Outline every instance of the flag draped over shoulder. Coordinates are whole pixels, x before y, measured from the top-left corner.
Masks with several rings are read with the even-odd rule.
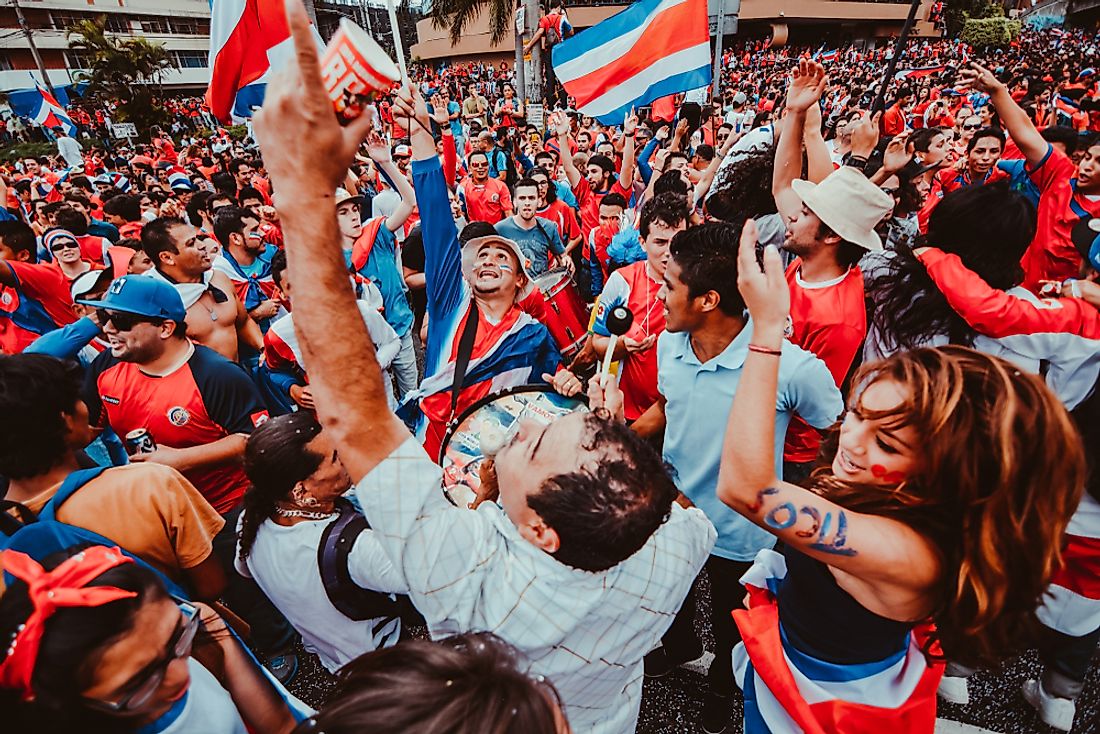
[[[552,53],[553,70],[569,95],[575,98],[577,109],[583,114],[595,117],[605,124],[620,124],[631,107],[638,107],[664,96],[707,86],[712,80],[710,39],[706,0],[640,0],[614,16],[556,45]]]
[[[248,97],[250,107],[262,102],[262,88],[254,89],[255,85],[262,82],[271,67],[278,64],[294,52],[286,17],[284,0],[211,0],[211,42],[209,55],[210,81],[206,94],[206,101],[215,117],[223,122],[228,122],[233,111],[240,116],[250,116],[250,110],[248,106],[234,108],[239,93],[249,88],[242,96]]]

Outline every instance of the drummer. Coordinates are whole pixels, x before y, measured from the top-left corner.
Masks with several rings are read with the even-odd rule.
[[[523,178],[514,187],[513,200],[517,213],[497,223],[494,228],[501,235],[517,243],[528,260],[528,274],[535,279],[553,267],[564,267],[572,272],[573,261],[565,255],[565,248],[555,222],[536,216],[540,200],[538,182],[531,178]]]
[[[428,123],[427,109],[418,93],[414,111],[411,100],[399,98],[396,104],[402,115],[414,115],[424,123],[411,129],[413,182],[420,208],[426,280],[432,285],[427,291],[427,330],[424,380],[419,389],[407,397],[401,411],[408,421],[415,417],[429,457],[437,458],[449,422],[475,401],[499,389],[539,382],[558,371],[561,360],[559,350],[546,327],[516,306],[535,289],[524,254],[517,243],[496,233],[473,238],[460,245],[447,194],[447,186]],[[475,317],[472,347],[464,360],[459,359],[463,334]],[[455,366],[463,360],[468,363],[455,396]]]

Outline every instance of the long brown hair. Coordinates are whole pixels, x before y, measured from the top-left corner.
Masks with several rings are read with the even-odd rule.
[[[853,380],[853,405],[868,385],[887,379],[905,387],[911,397],[893,410],[876,412],[860,408],[865,417],[888,422],[892,427],[910,426],[917,433],[918,468],[898,486],[862,485],[841,481],[832,474],[831,462],[836,452],[839,430],[833,430],[822,445],[822,463],[811,479],[811,488],[853,511],[894,518],[925,534],[940,553],[943,572],[933,615],[945,654],[957,663],[991,665],[1034,642],[1036,629],[1034,614],[1055,570],[1060,566],[1064,531],[1079,502],[1085,482],[1085,460],[1080,436],[1066,409],[1039,376],[1026,373],[1004,360],[962,346],[914,349],[862,367]]]

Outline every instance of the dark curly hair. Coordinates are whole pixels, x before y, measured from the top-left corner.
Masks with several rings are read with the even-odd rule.
[[[0,357],[0,474],[13,479],[21,479],[41,475],[59,463],[68,451],[63,414],[72,415],[81,396],[82,372],[75,363],[40,354],[19,354]]]
[[[585,418],[588,440],[578,448],[599,454],[599,460],[574,471],[553,476],[546,480],[537,493],[526,498],[528,504],[558,535],[561,544],[553,557],[566,565],[588,571],[603,571],[623,561],[642,548],[655,531],[668,517],[678,492],[667,465],[648,443],[623,423],[588,413]]]
[[[657,195],[645,202],[641,209],[639,231],[643,239],[649,236],[649,228],[655,221],[669,227],[675,227],[687,220],[690,215],[685,197],[670,193]]]
[[[308,411],[298,411],[270,419],[257,428],[249,437],[245,447],[244,470],[250,481],[250,485],[243,498],[243,517],[238,535],[239,556],[242,562],[246,559],[254,543],[260,525],[275,514],[276,502],[287,498],[297,484],[314,473],[326,457],[308,450],[307,446],[322,430],[314,414]]]
[[[560,708],[559,697],[551,682],[525,674],[526,663],[518,651],[489,632],[458,635],[435,642],[412,640],[364,654],[339,670],[337,692],[321,710],[294,730],[294,734],[356,734],[367,731],[377,734],[553,734],[558,731],[555,708]]]
[[[1006,290],[1020,283],[1023,276],[1019,263],[1036,232],[1036,210],[1024,197],[1011,191],[1005,182],[961,188],[946,195],[932,213],[923,243],[959,256],[965,266],[979,275],[992,287]],[[951,343],[971,345],[975,333],[964,320],[951,308],[922,265],[909,250],[897,250],[882,272],[872,277],[867,287],[867,294],[874,306],[870,321],[887,352],[916,349],[933,336],[946,336]]]
[[[739,154],[736,162],[721,170],[709,196],[706,200],[707,213],[717,219],[740,224],[749,218],[755,218],[778,212],[771,187],[774,163],[774,146],[754,148]]]

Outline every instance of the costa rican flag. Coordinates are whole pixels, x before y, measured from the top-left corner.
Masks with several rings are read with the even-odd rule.
[[[823,64],[835,61],[839,56],[839,50],[834,49],[823,53],[819,51],[815,56],[815,60]]]
[[[294,51],[285,12],[284,0],[211,0],[211,42],[209,56],[211,76],[205,99],[215,117],[223,123],[231,121],[231,113],[243,118],[251,116],[252,107],[262,105],[266,78],[271,68],[277,68],[292,56]]]
[[[52,94],[38,84],[36,79],[35,85],[38,92],[41,96],[41,100],[36,110],[32,111],[30,118],[36,123],[44,128],[51,129],[58,127],[64,128],[67,134],[75,137],[77,129],[65,110]]]
[[[706,87],[712,81],[710,41],[706,0],[639,0],[623,11],[555,46],[552,53],[552,64],[556,75],[582,114],[594,117],[604,124],[620,124],[629,110],[668,95]]]

